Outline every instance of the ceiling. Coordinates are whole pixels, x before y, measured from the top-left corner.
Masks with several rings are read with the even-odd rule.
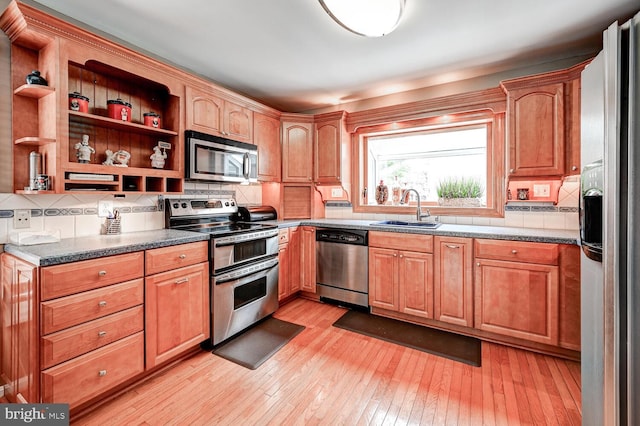
[[[455,81],[592,53],[599,49],[602,31],[616,19],[626,19],[639,9],[638,0],[546,0],[530,1],[496,0],[471,1],[407,0],[405,16],[394,33],[378,38],[365,38],[346,31],[327,15],[317,0],[108,0],[37,0],[40,4],[114,36],[233,90],[282,111],[301,112],[338,104]]]

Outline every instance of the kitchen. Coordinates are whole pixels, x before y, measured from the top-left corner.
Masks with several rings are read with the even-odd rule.
[[[416,210],[415,205],[411,207],[365,204],[360,202],[360,197],[353,196],[366,186],[370,186],[366,180],[360,180],[355,174],[352,180],[343,177],[342,185],[328,185],[329,196],[323,192],[323,197],[334,200],[323,205],[309,185],[294,182],[299,172],[295,163],[288,167],[287,156],[283,156],[282,182],[288,180],[293,184],[280,187],[277,175],[274,183],[264,183],[260,185],[225,185],[182,182],[181,176],[182,166],[175,159],[175,154],[180,148],[177,144],[183,135],[170,133],[162,134],[174,142],[166,170],[152,173],[138,170],[143,168],[137,164],[126,172],[112,173],[121,179],[122,191],[127,191],[125,184],[141,190],[134,190],[123,198],[102,197],[81,193],[77,195],[59,195],[67,190],[62,184],[78,184],[60,174],[54,176],[55,191],[51,194],[35,195],[12,195],[13,189],[6,191],[7,210],[29,209],[36,212],[30,219],[29,229],[40,230],[59,227],[62,238],[98,236],[105,219],[97,215],[96,208],[100,201],[110,202],[121,211],[123,235],[133,231],[163,229],[165,225],[162,203],[158,203],[157,192],[167,192],[169,197],[182,192],[199,195],[213,194],[220,196],[235,194],[236,201],[241,205],[264,204],[280,205],[279,218],[302,218],[301,212],[311,218],[344,219],[392,219],[409,220]],[[524,228],[536,224],[535,228],[552,229],[554,234],[576,236],[578,228],[577,206],[578,202],[576,177],[567,180],[563,186],[556,188],[553,179],[549,186],[558,191],[558,197],[551,209],[533,210],[526,205],[508,204],[507,208],[497,200],[504,199],[502,186],[493,184],[492,195],[487,201],[491,208],[473,210],[474,214],[465,216],[460,210],[447,210],[432,208],[443,213],[439,217],[444,224],[469,225]],[[590,57],[586,55],[579,59],[574,58],[548,70],[541,69],[521,75],[511,75],[500,80],[506,90],[521,90],[522,85],[527,83],[526,76],[545,71],[550,72],[557,71],[561,74],[558,78],[574,82],[580,71],[572,68]],[[318,111],[317,115],[322,115],[322,121],[309,120],[309,114],[282,114],[281,121],[290,132],[291,141],[296,141],[300,131],[308,131],[319,122],[332,123],[343,118],[334,111]],[[159,70],[154,75],[165,80],[170,93],[165,102],[165,125],[168,130],[182,128],[181,117],[174,117],[167,113],[176,102],[175,82],[162,76]],[[428,115],[418,116],[415,111],[436,108],[435,101],[430,104],[429,98],[439,98],[433,94],[422,103],[409,95],[405,101],[396,104],[410,105],[415,109],[403,113],[395,111],[397,117],[408,119],[429,120]],[[356,110],[348,112],[347,126],[351,122],[351,132],[373,126],[366,110]],[[102,77],[112,72],[105,66],[76,66],[80,61],[69,59],[69,70],[79,75],[88,71]],[[472,100],[483,105],[491,105],[497,96],[504,96],[504,91],[496,83],[493,87],[498,90],[487,89]],[[198,122],[198,110],[195,101],[193,108],[187,105],[184,115],[195,125],[206,126],[206,122]],[[24,186],[25,169],[1,181],[13,183],[12,187],[19,189]],[[486,117],[482,118],[495,130],[505,123],[499,117],[504,110],[498,110],[498,118]],[[500,131],[494,130],[496,136],[492,141],[497,150],[489,152],[496,157],[500,158]],[[387,105],[373,104],[378,110],[390,115],[394,113],[394,102]],[[200,96],[199,86],[192,82],[195,89],[188,88],[187,98],[196,99]],[[61,167],[69,166],[80,172],[86,169],[72,164],[72,160],[62,160]],[[14,220],[4,220],[7,243]],[[448,108],[454,112],[460,100],[449,99]],[[273,109],[262,106],[259,110],[263,117],[273,113]],[[472,91],[446,86],[440,90],[459,90],[453,94]],[[497,170],[504,166],[498,161],[488,163]],[[8,129],[4,140],[20,139],[10,135]],[[150,90],[158,91],[158,84],[148,84]],[[11,122],[11,111],[6,111],[6,122]],[[351,194],[350,206],[345,200],[345,194]],[[25,61],[33,63],[33,58],[27,54]],[[340,169],[349,166],[348,162],[338,165]],[[562,89],[576,89],[570,83]],[[10,160],[13,154],[6,154],[3,158]],[[568,161],[570,156],[563,153],[562,158]],[[5,63],[6,71],[9,76],[9,63]],[[99,142],[92,137],[89,141],[93,144]],[[373,199],[373,189],[369,189],[371,201]],[[28,154],[31,148],[21,149]],[[425,93],[413,94],[419,98]],[[563,170],[572,168],[563,164]],[[519,187],[515,186],[512,192],[516,193]],[[72,89],[72,79],[67,85]],[[4,172],[13,168],[3,167]],[[69,52],[64,54],[73,55],[77,52]],[[306,201],[296,204],[297,199]],[[82,116],[75,114],[73,120]],[[544,179],[543,186],[550,180]],[[315,225],[312,220],[307,226]],[[487,189],[492,185],[489,179]],[[6,39],[7,50],[10,43]],[[84,124],[77,120],[80,127]],[[166,191],[158,190],[166,187]],[[265,157],[261,151],[261,158]],[[150,195],[144,192],[155,193]]]

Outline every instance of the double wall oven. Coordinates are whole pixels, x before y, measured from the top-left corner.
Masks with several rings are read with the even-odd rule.
[[[167,228],[205,233],[210,235],[210,244],[211,344],[215,346],[276,311],[278,307],[278,231],[276,226],[250,222],[239,221],[238,208],[233,199],[166,199],[165,204],[165,219]]]

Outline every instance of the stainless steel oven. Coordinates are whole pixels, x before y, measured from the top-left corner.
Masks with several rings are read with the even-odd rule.
[[[165,219],[167,228],[210,234],[210,254],[211,338],[207,346],[216,345],[226,340],[276,311],[278,307],[278,231],[275,225],[247,222],[238,222],[238,207],[233,199],[212,199],[202,200],[166,199]]]

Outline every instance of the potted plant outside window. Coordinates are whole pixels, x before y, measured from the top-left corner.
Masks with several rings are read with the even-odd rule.
[[[477,207],[481,206],[481,198],[484,192],[483,186],[479,180],[475,178],[460,178],[452,177],[439,182],[437,188],[438,202],[440,206],[461,207]]]

